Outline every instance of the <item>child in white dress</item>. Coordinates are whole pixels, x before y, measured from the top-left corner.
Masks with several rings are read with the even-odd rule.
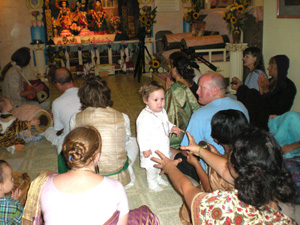
[[[168,182],[162,179],[163,178],[159,175],[160,169],[155,168],[152,166],[156,163],[149,158],[153,157],[157,157],[156,150],[159,150],[165,154],[166,156],[171,157],[169,142],[169,133],[174,133],[178,135],[181,133],[180,129],[173,124],[169,122],[167,114],[164,108],[165,104],[165,93],[163,87],[155,81],[151,81],[142,86],[140,90],[143,100],[146,105],[146,107],[142,110],[137,119],[137,140],[139,145],[140,151],[141,167],[146,169],[147,179],[148,185],[150,189],[157,192],[163,190],[159,185],[168,185]]]

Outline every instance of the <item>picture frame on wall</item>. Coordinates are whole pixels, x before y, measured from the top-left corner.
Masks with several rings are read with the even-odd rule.
[[[277,18],[300,18],[300,0],[277,0]]]
[[[228,6],[229,5],[233,4],[234,2],[234,0],[217,0],[217,8],[224,8]]]

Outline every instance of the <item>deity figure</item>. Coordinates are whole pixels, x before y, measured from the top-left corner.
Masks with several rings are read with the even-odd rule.
[[[78,8],[75,10],[78,10],[79,14],[78,12],[79,17],[78,24],[81,29],[86,28],[88,27],[87,10],[87,0],[80,0],[78,1],[79,5],[78,3]]]
[[[63,28],[61,29],[65,29],[69,30],[69,28],[72,22],[71,19],[71,12],[69,8],[68,9],[69,4],[67,0],[60,0],[59,4],[58,1],[59,0],[55,0],[55,6],[60,10],[56,21],[56,25],[59,25]]]
[[[107,15],[105,11],[102,6],[101,0],[95,0],[94,3],[94,7],[93,5],[94,10],[91,10],[91,13],[93,21],[92,21],[91,25],[91,29],[95,31],[103,31],[108,30],[107,24],[106,23],[106,19]]]

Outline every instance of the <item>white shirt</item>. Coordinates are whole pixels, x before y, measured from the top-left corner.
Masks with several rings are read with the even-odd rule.
[[[154,165],[155,163],[149,158],[154,157],[160,158],[154,151],[159,150],[168,157],[172,156],[171,155],[169,143],[169,135],[171,128],[175,125],[168,121],[168,117],[165,109],[158,113],[153,112],[147,105],[141,112],[138,117],[136,122],[137,128],[137,139],[140,150],[141,167],[146,168]],[[150,157],[146,158],[143,156],[143,152],[151,149],[152,153]]]

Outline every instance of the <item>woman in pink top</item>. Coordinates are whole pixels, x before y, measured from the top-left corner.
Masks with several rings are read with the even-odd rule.
[[[128,224],[128,215],[129,209],[127,197],[123,185],[119,182],[97,174],[96,173],[101,152],[102,143],[100,133],[93,127],[88,126],[84,127],[79,127],[70,132],[66,137],[63,146],[63,153],[68,165],[72,169],[64,174],[57,175],[48,179],[43,188],[41,196],[41,206],[44,220],[46,225],[56,224],[54,225],[67,224],[77,225],[88,224],[103,224],[110,220],[110,224],[117,224],[119,225]]]

